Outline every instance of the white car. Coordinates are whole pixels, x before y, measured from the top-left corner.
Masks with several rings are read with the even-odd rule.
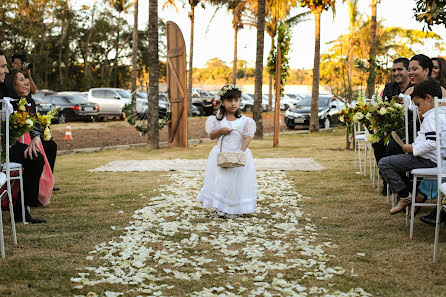
[[[103,117],[111,117],[118,116],[122,117],[122,110],[125,104],[131,104],[131,100],[132,96],[130,92],[126,90],[117,88],[91,88],[88,93],[88,101],[96,103],[99,105],[99,115]],[[145,100],[137,98],[136,103],[136,108],[138,113],[143,113],[145,106]]]

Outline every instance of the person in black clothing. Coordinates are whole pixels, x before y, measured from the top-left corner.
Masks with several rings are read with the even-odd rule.
[[[4,98],[6,95],[6,88],[4,83],[5,77],[9,72],[7,65],[7,61],[3,51],[0,50],[0,99]]]
[[[392,82],[386,84],[384,89],[382,95],[383,100],[387,101],[391,101],[393,97],[405,92],[411,85],[408,75],[409,59],[402,57],[393,61],[392,72]],[[395,142],[391,139],[387,145],[387,147],[384,143],[384,138],[381,138],[379,142],[372,144],[374,151],[375,158],[377,163],[384,157],[390,155],[398,154],[402,153],[400,146]],[[384,182],[382,194],[387,196],[387,185],[385,181]]]
[[[409,59],[402,57],[394,60],[392,68],[392,82],[386,84],[382,94],[382,98],[387,101],[391,100],[393,96],[397,96],[402,93],[402,94],[411,86],[408,74],[409,74]]]
[[[24,197],[25,207],[25,221],[32,223],[45,223],[46,221],[32,217],[29,210],[30,206],[38,206],[39,183],[45,162],[43,156],[40,152],[39,143],[41,142],[40,137],[40,128],[36,127],[33,131],[30,132],[31,141],[29,145],[24,144],[16,141],[10,150],[10,161],[22,164],[23,170]],[[26,80],[25,73],[21,70],[12,69],[5,79],[5,82],[8,93],[8,97],[15,99],[25,97],[30,104],[29,111],[35,113],[35,103],[29,94],[29,86]],[[14,207],[15,221],[22,221],[22,206],[20,202],[17,202]],[[16,110],[18,100],[11,102]]]

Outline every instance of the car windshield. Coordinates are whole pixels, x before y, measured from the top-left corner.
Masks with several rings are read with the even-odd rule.
[[[311,96],[305,96],[304,98],[296,103],[294,104],[297,106],[304,106],[308,107],[311,106]],[[319,97],[319,107],[321,107],[328,106],[329,100],[330,102],[331,97]]]
[[[131,98],[131,93],[125,90],[121,90],[117,89],[118,90],[114,90],[123,98]]]
[[[149,98],[148,97],[146,92],[136,92],[137,97],[145,99]]]
[[[71,95],[69,96],[65,96],[70,103],[75,104],[85,104],[90,102],[84,97],[80,95]]]

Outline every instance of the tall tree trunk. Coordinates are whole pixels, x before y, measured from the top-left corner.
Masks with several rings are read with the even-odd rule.
[[[237,54],[238,36],[238,29],[237,25],[234,29],[234,50],[233,67],[233,71],[232,84],[234,84],[235,86],[237,79]]]
[[[91,39],[93,35],[94,29],[94,21],[96,6],[96,0],[94,0],[94,2],[91,14],[91,23],[89,33],[87,39],[87,40],[84,44],[84,53],[83,57],[84,61],[84,77],[89,77],[90,75],[90,69],[88,60],[89,56],[89,48]],[[89,82],[88,88],[90,88],[90,84]]]
[[[313,74],[312,93],[311,110],[309,132],[319,132],[319,119],[318,115],[319,111],[319,91],[320,69],[320,22],[321,12],[322,11],[318,10],[313,12],[315,16],[315,40],[314,63]]]
[[[273,89],[273,78],[272,74],[269,74],[269,85],[268,102],[268,111],[271,111],[272,109],[272,103],[273,105],[272,99],[273,93],[272,95]]]
[[[187,106],[188,112],[188,116],[192,116],[192,89],[193,69],[193,56],[194,26],[194,12],[195,6],[194,7],[191,3],[191,11],[189,15],[190,20],[191,24],[190,35],[190,43],[189,64],[189,69],[187,97],[188,107]]]
[[[147,149],[159,149],[159,109],[158,104],[159,98],[159,68],[158,45],[158,0],[149,0],[149,48],[148,46],[149,54],[149,79],[148,118]]]
[[[377,24],[376,20],[377,12],[377,0],[372,0],[372,5],[371,28],[371,42],[370,46],[369,65],[369,76],[367,80],[367,92],[366,94],[367,98],[372,98],[375,92],[375,79],[376,75],[375,71],[376,59],[376,32]]]
[[[67,0],[66,3],[65,12],[64,10],[65,22],[59,39],[55,45],[58,49],[58,59],[59,81],[59,86],[62,90],[64,87],[64,82],[65,78],[64,78],[62,66],[63,64],[67,69],[68,65],[62,61],[66,59],[68,55],[67,50],[68,45],[66,41],[72,17],[71,10],[71,1]]]
[[[134,19],[132,39],[132,66],[131,79],[132,87],[131,85],[132,97],[132,109],[134,113],[136,110],[136,96],[135,91],[136,93],[137,69],[137,63],[138,41],[138,0],[134,0]]]
[[[272,103],[273,89],[273,77],[270,73],[269,75],[269,86],[268,103],[268,111],[270,111],[272,110],[272,106],[273,102]],[[274,46],[274,37],[276,34],[275,32],[274,35],[271,35],[271,48],[275,47]]]
[[[119,10],[118,17],[117,32],[117,36],[115,46],[115,56],[114,60],[113,65],[110,70],[110,76],[114,76],[112,78],[114,87],[120,88],[119,87],[119,81],[118,76],[119,78],[118,67],[118,54],[119,50],[120,32],[120,24],[121,26],[120,17],[121,13]]]
[[[253,109],[253,119],[255,120],[257,127],[255,134],[255,139],[263,139],[263,132],[262,109],[262,100],[263,66],[264,40],[265,22],[265,0],[258,0],[257,23],[256,55],[255,78],[254,106]]]

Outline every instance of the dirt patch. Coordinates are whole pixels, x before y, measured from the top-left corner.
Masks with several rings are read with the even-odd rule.
[[[58,146],[58,150],[67,150],[96,147],[100,147],[144,143],[148,140],[146,136],[141,136],[134,128],[124,121],[115,121],[96,122],[90,123],[75,122],[71,124],[72,140],[64,140],[66,125],[62,124],[54,125],[53,137]],[[194,139],[207,138],[208,136],[205,131],[204,128],[207,117],[194,117],[189,119],[188,126],[188,134],[190,139]],[[263,117],[264,133],[272,133],[274,128],[274,117],[272,113],[265,113]],[[168,135],[167,126],[160,131],[160,142],[167,142]],[[281,122],[280,131],[286,131],[287,129],[284,123],[284,115],[281,113]],[[252,116],[252,114],[245,114],[248,116]]]

